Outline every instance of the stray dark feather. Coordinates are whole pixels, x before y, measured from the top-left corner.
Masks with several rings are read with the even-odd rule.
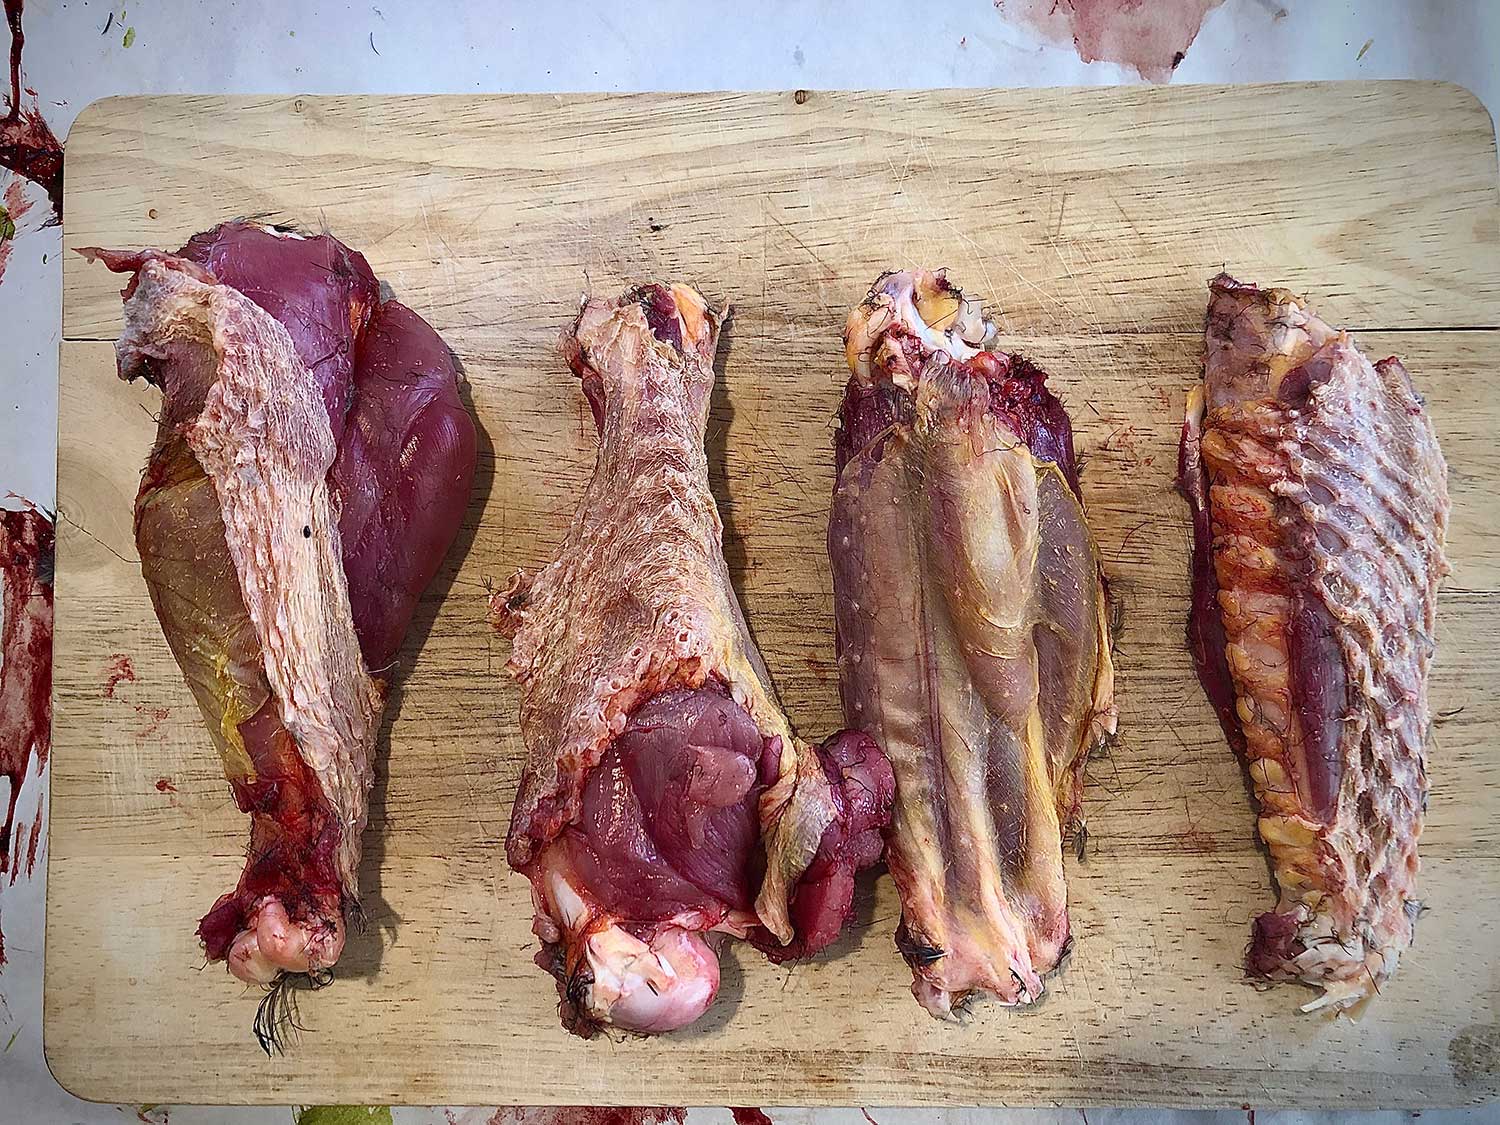
[[[281,973],[269,986],[258,1008],[252,1027],[257,1042],[268,1057],[284,1053],[287,1043],[306,1029],[298,1021],[297,992],[302,990],[317,991],[329,985],[333,979],[332,969],[320,969],[304,973]]]

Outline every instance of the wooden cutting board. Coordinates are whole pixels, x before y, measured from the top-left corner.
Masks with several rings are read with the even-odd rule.
[[[1492,122],[1475,98],[1453,86],[1405,83],[1223,88],[604,96],[109,99],[85,110],[69,137],[65,245],[168,246],[231,216],[268,213],[337,232],[444,335],[463,361],[483,436],[476,495],[458,544],[419,613],[382,754],[362,877],[372,926],[351,940],[333,986],[301,1002],[302,1038],[285,1057],[266,1060],[249,1035],[258,995],[202,961],[193,925],[239,872],[246,831],[150,609],[131,540],[131,504],[159,396],[113,378],[120,280],[68,253],[62,347],[55,716],[45,1036],[52,1071],[75,1094],[117,1102],[605,1103],[710,1105],[1063,1103],[1420,1105],[1479,1102],[1500,1092],[1500,709],[1492,665],[1500,621],[1500,219]],[[553,348],[583,289],[612,293],[632,278],[683,278],[736,309],[709,438],[731,569],[793,722],[817,738],[839,725],[824,531],[831,485],[831,423],[844,379],[839,336],[846,312],[883,268],[938,264],[986,299],[1011,341],[1049,369],[1078,429],[1088,508],[1124,618],[1118,653],[1121,740],[1088,768],[1088,857],[1068,865],[1078,950],[1035,1011],[982,1007],[963,1025],[937,1023],[916,1007],[892,939],[898,908],[888,878],[863,893],[854,930],[815,964],[776,968],[746,948],[727,952],[721,999],[696,1028],[656,1040],[578,1041],[559,1029],[551,980],[534,966],[527,884],[505,867],[501,847],[522,758],[504,643],[484,623],[487,589],[548,556],[591,469],[593,438],[583,399]],[[1243,778],[1192,674],[1183,644],[1188,517],[1172,481],[1185,390],[1197,375],[1206,280],[1225,265],[1242,278],[1301,290],[1373,356],[1401,353],[1427,397],[1453,471],[1452,575],[1442,596],[1423,923],[1398,975],[1359,1023],[1297,1014],[1306,989],[1254,990],[1241,976],[1249,919],[1274,901]]]

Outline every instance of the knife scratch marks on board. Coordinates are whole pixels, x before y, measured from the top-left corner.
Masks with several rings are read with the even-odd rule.
[[[1147,240],[1125,209],[1117,196],[1110,192],[1110,199],[1127,225],[1138,240],[1143,243]]]
[[[946,257],[947,251],[936,232],[945,232],[952,224],[951,212],[933,205],[929,197],[914,185],[898,194],[901,206],[914,222],[906,228],[913,230],[920,229],[926,236],[924,249],[919,257],[920,261],[939,262]]]
[[[1026,287],[1032,290],[1045,300],[1065,311],[1069,307],[1060,297],[1044,289],[1027,277],[1005,257],[1001,256],[998,262]],[[991,286],[992,292],[997,292],[985,266],[985,258],[977,243],[962,230],[956,230],[958,237],[971,247],[979,259],[979,263],[986,279],[986,283]]]
[[[803,250],[827,271],[829,280],[837,280],[838,274],[836,270],[801,239],[789,225],[768,211],[768,217],[798,246]]]
[[[428,257],[436,264],[441,263],[450,301],[455,308],[460,302],[458,281],[455,270],[454,255],[440,230],[434,231],[427,202],[424,197],[419,203],[424,231],[427,241]],[[442,255],[434,255],[433,238],[441,244],[444,252]]]
[[[1072,193],[1066,189],[1062,192],[1055,225],[1048,231],[1048,241],[1055,243],[1061,239],[1066,215],[1067,205]]]
[[[1089,321],[1090,334],[1103,335],[1103,325],[1097,304],[1099,287],[1091,283],[1080,282],[1073,267],[1073,263],[1064,251],[1064,245],[1052,241],[1050,248],[1058,259],[1069,281],[1073,283],[1074,292],[1082,301],[1084,313]],[[1076,249],[1087,265],[1090,272],[1097,276],[1096,264],[1089,256],[1086,245],[1082,243],[1068,243],[1065,248],[1070,251]]]
[[[995,310],[995,316],[1003,328],[1009,330],[1008,304],[1001,299],[1001,290],[994,282],[987,265],[987,258],[976,242],[960,229],[955,226],[955,234],[970,247],[987,287],[986,299]]]
[[[1098,314],[1098,307],[1094,302],[1104,296],[1114,303],[1122,319],[1130,319],[1131,330],[1139,334],[1147,330],[1140,317],[1138,308],[1123,300],[1115,287],[1080,286],[1079,291],[1089,300],[1091,313],[1093,317],[1092,334],[1101,337],[1108,333],[1101,318]],[[1090,239],[1079,240],[1076,245],[1090,271],[1099,276],[1101,263],[1090,255],[1088,248]]]

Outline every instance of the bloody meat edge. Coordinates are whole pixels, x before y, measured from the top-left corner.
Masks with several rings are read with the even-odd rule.
[[[475,426],[459,399],[456,362],[431,327],[397,301],[385,301],[364,258],[333,238],[236,221],[194,237],[178,254],[87,249],[82,253],[130,276],[117,355],[121,378],[145,378],[164,393],[158,431],[136,501],[135,532],[142,568],[164,635],[199,705],[240,809],[252,816],[246,867],[235,890],[220,897],[198,926],[207,954],[247,982],[272,983],[291,973],[323,974],[343,951],[348,918],[358,909],[357,874],[373,773],[372,754],[391,669],[415,608],[457,532],[474,472]]]
[[[869,738],[845,731],[815,748],[793,734],[745,625],[721,552],[722,527],[708,484],[704,443],[720,319],[692,288],[651,284],[634,288],[618,300],[587,299],[562,346],[592,408],[600,439],[594,473],[554,560],[535,574],[520,573],[492,602],[492,622],[513,640],[508,670],[521,688],[520,728],[529,754],[506,843],[510,864],[532,881],[539,964],[556,977],[564,1026],[587,1037],[606,1025],[646,1034],[683,1027],[706,1011],[719,986],[716,944],[727,936],[747,938],[776,958],[813,954],[834,940],[851,914],[855,871],[876,862],[893,789],[889,766]]]
[[[1260,807],[1258,832],[1270,850],[1280,895],[1276,909],[1255,919],[1246,964],[1250,975],[1269,981],[1297,980],[1324,990],[1303,1009],[1352,1007],[1379,990],[1410,943],[1416,916],[1417,847],[1426,801],[1427,681],[1448,511],[1445,462],[1409,375],[1394,357],[1374,364],[1288,290],[1257,288],[1222,274],[1210,283],[1203,382],[1190,393],[1180,453],[1181,484],[1194,512],[1190,648],[1207,694],[1247,769]]]
[[[1096,548],[1084,518],[1069,419],[1035,364],[993,349],[994,330],[979,306],[937,271],[884,274],[849,318],[844,342],[850,372],[835,445],[838,474],[827,539],[834,580],[841,687],[847,723],[874,736],[892,762],[898,788],[887,838],[887,862],[903,902],[897,944],[913,971],[915,996],[934,1016],[947,1017],[978,993],[1015,1005],[1035,1001],[1071,942],[1061,843],[1078,818],[1084,759],[1115,726],[1106,596]]]

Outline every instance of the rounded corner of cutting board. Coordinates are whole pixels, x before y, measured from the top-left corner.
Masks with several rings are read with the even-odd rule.
[[[75,1050],[71,1043],[57,1044],[56,1019],[49,1005],[44,1011],[43,1026],[43,1057],[50,1074],[60,1087],[69,1094],[83,1101],[108,1104],[118,1101],[113,1090],[109,1089],[110,1076],[87,1063],[94,1053],[86,1050]]]

